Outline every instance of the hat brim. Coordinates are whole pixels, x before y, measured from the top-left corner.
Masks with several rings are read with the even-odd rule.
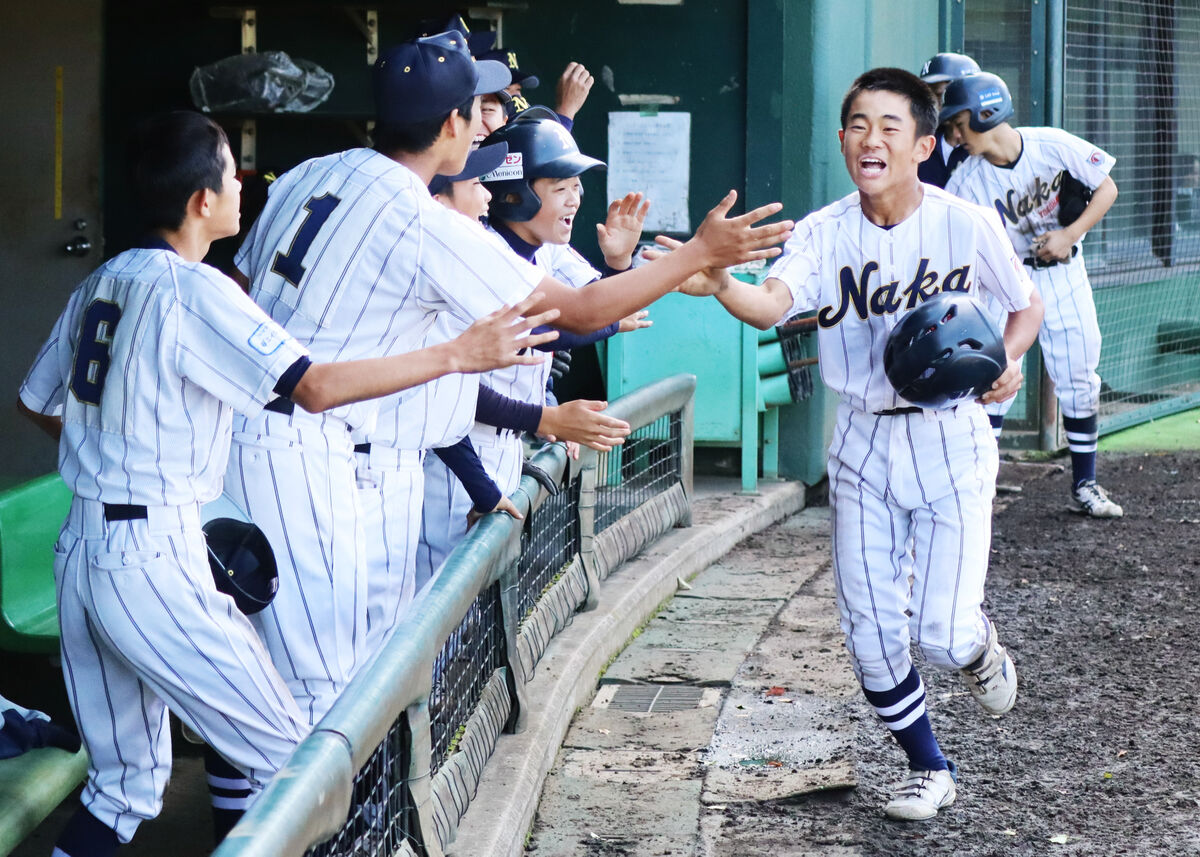
[[[553,110],[543,105],[531,105],[524,110],[516,113],[514,118],[521,121],[532,121],[538,119],[549,119],[557,122],[560,121],[557,113]]]
[[[922,76],[920,79],[927,84],[933,84],[947,82],[955,78],[954,76],[947,74],[930,74],[932,75]]]
[[[449,177],[450,182],[464,181],[474,179],[491,172],[499,167],[504,161],[508,153],[508,143],[503,141],[478,148],[470,152],[464,168],[459,174]]]
[[[478,76],[476,85],[473,95],[481,95],[495,93],[504,90],[512,81],[512,77],[508,68],[502,63],[490,60],[479,60],[474,63]]]
[[[538,87],[540,83],[539,77],[535,74],[527,74],[519,72],[512,75],[512,82],[520,84],[524,88],[533,89]]]

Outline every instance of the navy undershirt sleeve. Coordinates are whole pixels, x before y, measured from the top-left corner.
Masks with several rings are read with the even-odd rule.
[[[597,342],[615,335],[619,329],[619,321],[598,330],[585,334],[576,334],[562,329],[544,325],[533,329],[534,334],[544,333],[553,330],[558,330],[559,336],[554,340],[535,346],[536,350],[548,352],[568,350]]]
[[[532,434],[536,432],[542,416],[542,407],[511,399],[498,393],[481,383],[477,399],[476,420],[487,425],[522,431]]]
[[[311,358],[302,355],[280,376],[272,391],[278,396],[289,399],[302,377],[312,364]]]
[[[475,510],[482,513],[492,512],[503,497],[497,485],[486,472],[468,437],[464,438],[452,447],[434,448],[434,452],[464,486],[474,505]]]

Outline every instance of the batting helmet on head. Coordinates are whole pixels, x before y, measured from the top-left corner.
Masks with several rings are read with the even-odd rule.
[[[542,202],[532,188],[532,181],[539,178],[561,179],[577,176],[591,169],[605,167],[604,162],[582,154],[570,133],[554,118],[525,118],[519,117],[494,131],[482,145],[504,142],[508,144],[508,156],[501,166],[480,178],[492,195],[489,211],[490,218],[512,222],[530,221],[540,210]]]
[[[1008,87],[999,76],[986,71],[953,80],[947,87],[943,95],[943,105],[938,118],[939,124],[946,122],[963,111],[970,111],[969,127],[976,132],[984,132],[994,128],[1011,117],[1014,112],[1012,99]]]
[[[933,409],[950,407],[963,400],[984,395],[1007,367],[1008,359],[1001,336],[975,300],[965,293],[943,292],[927,300],[906,315],[889,335],[884,352],[884,368],[888,379],[901,397],[915,405]]]
[[[249,520],[245,513],[227,497],[223,495],[217,500],[205,505],[202,510],[203,526],[210,566],[217,589],[233,598],[239,610],[246,615],[253,615],[270,604],[278,589],[277,567],[272,548],[265,534]]]
[[[979,73],[981,69],[974,59],[966,55],[957,53],[943,52],[935,55],[925,63],[919,76],[926,84],[933,84],[950,81],[967,75]]]

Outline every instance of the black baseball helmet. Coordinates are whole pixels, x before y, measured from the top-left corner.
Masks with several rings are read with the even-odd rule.
[[[541,208],[542,202],[532,188],[532,180],[540,178],[570,178],[596,168],[605,168],[604,162],[582,154],[570,133],[556,119],[531,117],[527,118],[522,114],[487,137],[481,145],[488,146],[502,142],[508,145],[508,155],[504,164],[480,178],[492,195],[488,213],[491,218],[503,221],[522,222],[531,220]]]
[[[1014,115],[1012,98],[1005,82],[997,75],[985,72],[981,72],[953,80],[947,87],[943,95],[943,105],[938,118],[939,124],[945,123],[963,111],[970,111],[969,122],[970,128],[977,132],[984,132],[994,128]]]
[[[205,507],[203,528],[210,566],[217,589],[233,598],[239,610],[246,615],[254,615],[271,603],[278,589],[278,575],[275,557],[267,537],[257,526],[245,519],[244,512],[224,496]]]
[[[967,75],[979,73],[981,69],[975,60],[964,54],[948,52],[935,54],[924,65],[919,76],[926,84],[933,84],[950,81]]]
[[[1002,338],[977,301],[964,292],[942,292],[925,301],[905,316],[889,335],[884,352],[884,368],[889,381],[902,398],[918,406],[933,409],[947,408],[969,398],[976,398],[986,393],[1008,365],[1008,360]]]

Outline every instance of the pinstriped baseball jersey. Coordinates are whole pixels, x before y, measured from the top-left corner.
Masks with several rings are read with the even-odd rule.
[[[1104,182],[1115,163],[1114,157],[1084,140],[1056,127],[1017,128],[1022,138],[1022,153],[1014,165],[996,166],[977,154],[963,163],[947,185],[947,191],[989,207],[998,214],[1019,256],[1033,258],[1032,240],[1045,232],[1058,230],[1059,191],[1065,170],[1092,189]],[[1038,335],[1043,357],[1065,417],[1083,418],[1098,412],[1101,381],[1097,374],[1102,340],[1083,255],[1080,251],[1067,263],[1032,269],[1031,275],[1045,303],[1045,316]],[[987,406],[990,413],[1004,415],[1012,408],[1012,400]],[[1096,438],[1085,438],[1081,446],[1090,446]]]
[[[272,398],[275,381],[306,352],[227,278],[209,266],[187,262],[168,250],[133,249],[110,259],[76,289],[20,389],[21,400],[34,411],[49,412],[60,406],[64,424],[59,466],[65,481],[78,496],[112,503],[171,506],[211,500],[219,494],[229,449],[232,409],[254,415]]]
[[[475,411],[480,375],[476,373],[458,373],[440,377],[424,385],[380,400],[378,421],[368,438],[371,442],[402,449],[426,449],[453,445],[467,435],[475,421]],[[440,311],[420,344],[420,348],[448,341],[460,335],[469,325],[456,313]],[[499,254],[512,255],[508,247],[497,234],[484,228],[480,222],[453,210],[446,210],[462,229],[470,231],[472,235],[483,235]]]
[[[304,162],[271,185],[268,202],[238,254],[237,265],[251,280],[251,297],[321,361],[344,360],[409,352],[419,347],[437,312],[447,311],[465,324],[527,296],[544,274],[463,225],[461,217],[433,201],[421,180],[408,168],[371,149],[356,149]],[[335,412],[353,426],[367,427],[378,405],[369,402]]]
[[[1016,129],[1023,139],[1022,153],[1014,164],[998,167],[979,155],[971,156],[959,166],[946,185],[946,191],[992,209],[1000,218],[1017,253],[1023,259],[1033,256],[1032,242],[1038,235],[1061,228],[1058,220],[1059,192],[1064,170],[1093,189],[1103,182],[1115,163],[1115,158],[1092,144],[1061,129],[1050,127],[1024,127]]]
[[[824,382],[855,408],[870,412],[890,409],[904,404],[886,378],[882,356],[889,332],[917,303],[943,290],[992,295],[1008,311],[1027,308],[1033,286],[992,214],[934,187],[925,184],[923,200],[912,215],[888,230],[872,224],[862,212],[858,191],[810,215],[800,222],[768,275],[787,284],[795,302],[784,318],[818,308],[820,365]]]
[[[535,365],[510,366],[487,373],[486,382],[493,390],[509,398],[538,405],[545,404],[545,391],[550,369],[549,360]],[[534,254],[534,264],[546,274],[574,288],[579,288],[597,279],[602,275],[569,245],[551,245],[543,244]],[[510,249],[509,253],[516,258],[517,254]]]

